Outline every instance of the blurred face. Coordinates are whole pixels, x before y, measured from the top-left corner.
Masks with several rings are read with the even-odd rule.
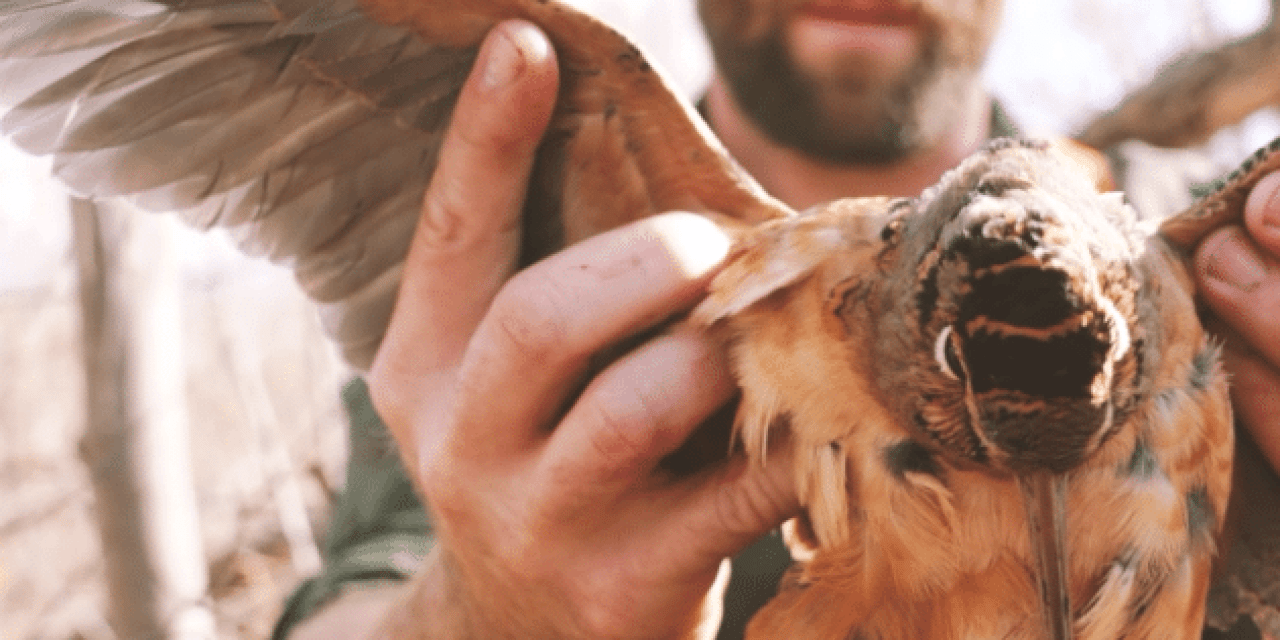
[[[699,8],[721,75],[742,111],[765,133],[780,144],[835,164],[889,163],[939,139],[954,125],[959,106],[980,88],[979,73],[999,18],[1001,0],[699,0]]]

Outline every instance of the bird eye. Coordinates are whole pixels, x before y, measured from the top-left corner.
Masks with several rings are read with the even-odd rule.
[[[963,370],[954,343],[951,339],[953,327],[949,325],[940,332],[934,347],[934,356],[942,373],[955,380],[960,380],[960,375]]]

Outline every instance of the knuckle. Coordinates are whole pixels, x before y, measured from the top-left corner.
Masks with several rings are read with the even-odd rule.
[[[474,261],[476,252],[496,243],[515,238],[519,233],[520,199],[523,195],[523,183],[502,185],[488,184],[483,190],[475,185],[487,181],[467,176],[465,172],[444,167],[434,176],[422,203],[422,211],[415,229],[414,247],[408,256],[426,264],[430,267],[439,262]]]
[[[421,468],[418,473],[421,489],[427,501],[443,520],[453,520],[462,519],[471,509],[475,503],[475,497],[470,489],[471,485],[458,470],[451,456],[433,456],[421,461]]]
[[[462,204],[464,198],[458,192],[459,187],[456,181],[442,175],[432,183],[423,202],[423,213],[416,228],[422,246],[427,252],[434,253],[448,252],[452,248],[465,245],[468,218]]]
[[[657,435],[666,430],[655,402],[646,396],[642,389],[629,386],[608,398],[592,403],[592,416],[593,426],[590,439],[592,451],[604,461],[615,467],[624,468],[630,462],[647,457],[656,444]]]
[[[494,185],[490,183],[482,190],[475,184],[486,182],[469,176],[467,172],[442,166],[433,177],[424,196],[421,215],[414,231],[415,235],[414,249],[408,256],[427,263],[468,259],[481,247],[496,240],[519,232],[519,199],[523,194],[523,184]]]
[[[563,286],[550,279],[540,278],[524,272],[518,274],[499,291],[490,308],[490,319],[499,338],[510,352],[520,354],[524,359],[559,361],[572,346],[569,324],[564,312],[568,297]]]
[[[754,534],[767,528],[784,512],[783,500],[763,482],[751,481],[744,483],[724,483],[717,490],[714,505],[715,525],[723,532],[734,537]]]

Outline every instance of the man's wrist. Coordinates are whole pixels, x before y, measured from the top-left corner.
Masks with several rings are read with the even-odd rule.
[[[388,608],[381,623],[370,636],[370,640],[400,640],[461,639],[478,637],[469,615],[470,608],[463,600],[456,573],[443,549],[437,545],[428,554],[420,570],[402,592],[401,597]]]

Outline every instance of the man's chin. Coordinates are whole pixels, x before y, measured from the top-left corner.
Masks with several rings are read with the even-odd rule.
[[[771,99],[751,98],[737,101],[758,129],[780,146],[791,149],[820,162],[842,166],[865,166],[889,164],[904,158],[921,148],[921,127],[917,121],[919,108],[903,95],[901,84],[885,87],[883,82],[849,78],[833,82],[801,83],[773,88]],[[765,80],[757,78],[757,83],[740,83],[738,87],[760,92]],[[780,101],[777,96],[788,96]]]
[[[814,91],[815,105],[808,118],[772,123],[764,128],[782,144],[813,158],[830,164],[860,166],[889,164],[909,156],[921,147],[919,128],[906,111],[908,106],[892,100],[878,91],[852,90],[847,86],[842,90]]]
[[[791,140],[784,144],[811,159],[837,167],[864,167],[890,165],[910,156],[917,147],[903,138],[890,134],[884,135],[846,136],[842,138],[793,136]]]

